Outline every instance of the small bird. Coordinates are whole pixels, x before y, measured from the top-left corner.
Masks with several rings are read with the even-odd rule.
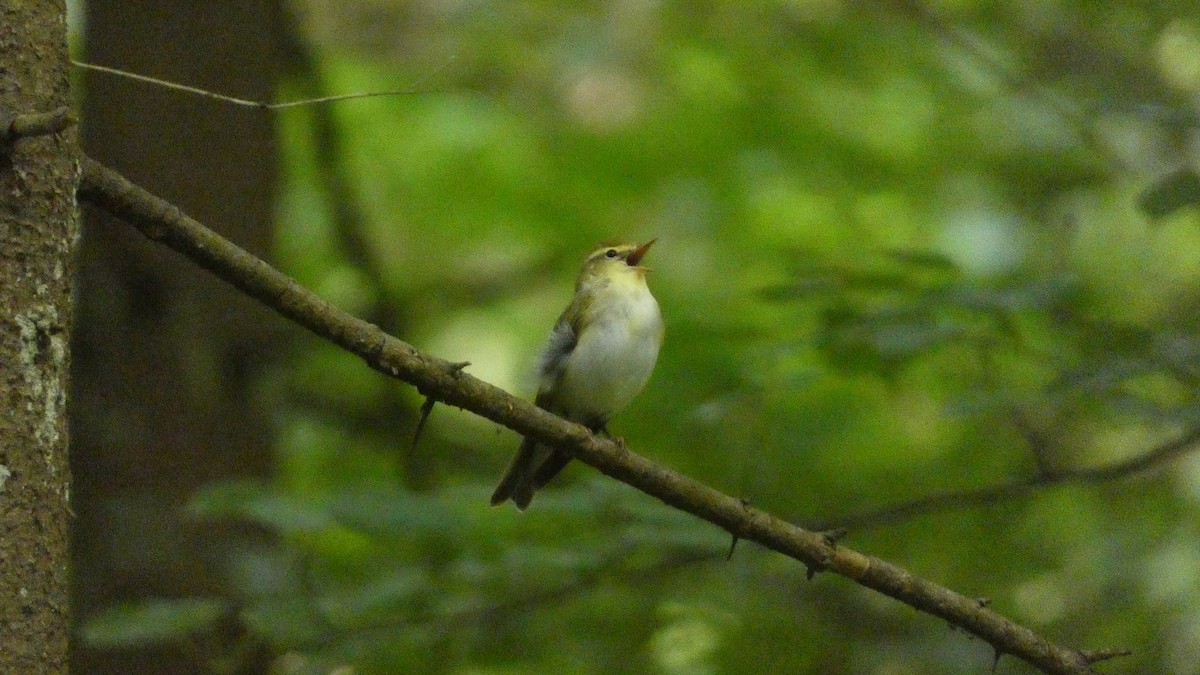
[[[576,282],[574,298],[558,320],[541,353],[538,367],[539,387],[535,402],[539,407],[588,427],[594,432],[606,433],[608,419],[622,409],[642,390],[655,366],[664,330],[659,306],[646,285],[646,268],[639,266],[655,239],[643,244],[619,244],[602,246],[587,256]],[[521,511],[527,508],[535,492],[554,478],[572,458],[569,453],[552,449],[526,437],[491,497],[493,507],[511,499]]]

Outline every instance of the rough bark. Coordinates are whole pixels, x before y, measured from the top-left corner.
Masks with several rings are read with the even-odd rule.
[[[72,254],[79,234],[74,194],[79,173],[74,130],[45,134],[54,128],[37,125],[38,113],[50,113],[69,105],[64,3],[0,0],[0,111],[7,140],[0,140],[0,386],[4,411],[0,421],[0,673],[62,673],[67,671],[70,498],[66,412],[70,358]]]

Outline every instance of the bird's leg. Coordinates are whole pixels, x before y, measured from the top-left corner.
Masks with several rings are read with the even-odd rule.
[[[614,442],[621,450],[626,451],[628,450],[625,441],[623,437],[615,436],[607,429],[607,422],[600,424],[594,428],[594,433],[601,437]]]
[[[839,527],[840,528],[828,529],[815,532],[824,539],[826,543],[832,546],[836,546],[839,541],[845,537],[848,533],[848,529]]]

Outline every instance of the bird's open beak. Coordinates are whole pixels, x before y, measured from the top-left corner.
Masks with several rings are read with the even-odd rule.
[[[631,266],[637,266],[653,244],[658,240],[656,239],[652,239],[633,250],[626,258],[627,264]]]

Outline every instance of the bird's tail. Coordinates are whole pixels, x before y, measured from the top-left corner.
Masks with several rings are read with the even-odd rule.
[[[510,499],[522,511],[528,507],[538,486],[536,480],[537,469],[550,453],[549,449],[537,443],[526,437],[499,482],[491,497],[490,504],[496,506]]]

